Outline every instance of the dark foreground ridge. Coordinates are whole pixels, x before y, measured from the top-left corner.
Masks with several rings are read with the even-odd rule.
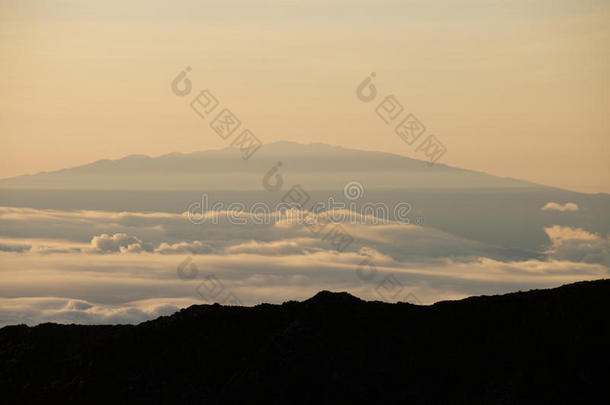
[[[345,293],[322,292],[307,301],[251,307],[226,307],[218,305],[200,305],[135,326],[92,326],[45,324],[34,327],[11,326],[0,329],[0,403],[53,403],[59,399],[64,403],[183,403],[236,404],[374,403],[469,404],[607,403],[610,387],[609,337],[610,279],[566,285],[560,288],[472,298],[428,306],[366,302]]]

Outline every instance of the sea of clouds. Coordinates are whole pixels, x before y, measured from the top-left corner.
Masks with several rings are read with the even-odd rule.
[[[407,295],[427,304],[443,300],[556,286],[571,282],[608,277],[610,265],[610,239],[575,227],[557,226],[544,227],[549,243],[542,248],[529,250],[508,248],[466,239],[433,228],[396,222],[380,223],[369,218],[340,224],[353,241],[339,251],[322,233],[314,235],[305,224],[292,222],[285,214],[272,213],[268,221],[246,220],[239,224],[220,213],[217,221],[197,225],[189,221],[187,213],[82,211],[43,210],[30,208],[0,207],[0,325],[49,322],[76,323],[135,323],[172,313],[189,305],[214,302],[201,294],[201,282],[212,277],[245,305],[309,298],[320,290],[347,291],[361,298],[405,302]],[[177,268],[188,257],[198,271],[191,280],[179,276]],[[388,290],[388,279],[393,284],[392,291]]]

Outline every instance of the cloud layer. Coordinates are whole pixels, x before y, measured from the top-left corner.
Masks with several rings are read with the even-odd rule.
[[[365,299],[406,300],[411,296],[424,303],[469,296],[555,286],[571,282],[608,276],[609,238],[578,228],[552,225],[544,229],[550,240],[545,250],[533,251],[505,248],[461,238],[432,228],[400,223],[376,224],[366,220],[340,225],[353,241],[344,249],[338,249],[329,235],[334,223],[317,233],[305,224],[291,222],[285,215],[273,214],[272,220],[255,223],[251,221],[238,225],[221,216],[216,224],[195,225],[187,220],[186,214],[152,213],[119,213],[99,211],[58,211],[0,207],[0,298],[0,324],[25,322],[31,324],[46,321],[91,323],[140,322],[191,304],[215,301],[251,305],[263,302],[279,303],[289,299],[306,299],[322,289],[350,292]]]

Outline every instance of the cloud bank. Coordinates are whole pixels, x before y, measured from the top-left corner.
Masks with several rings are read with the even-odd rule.
[[[304,224],[291,222],[275,212],[270,221],[237,225],[220,217],[217,224],[196,225],[188,221],[185,214],[88,211],[63,211],[0,207],[0,325],[22,322],[32,324],[46,321],[88,323],[141,322],[192,304],[219,301],[221,296],[233,295],[246,305],[308,298],[321,290],[347,291],[362,298],[390,301],[405,300],[413,293],[423,304],[469,296],[550,287],[581,280],[608,277],[610,243],[608,238],[580,228],[556,225],[544,228],[550,243],[543,249],[529,251],[507,248],[470,240],[432,228],[400,223],[376,224],[365,221],[340,224],[354,240],[341,252],[322,234],[315,234]],[[181,277],[177,267],[183,263],[192,278]],[[219,290],[224,294],[210,293]]]

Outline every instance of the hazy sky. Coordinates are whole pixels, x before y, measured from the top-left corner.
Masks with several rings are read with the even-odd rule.
[[[185,66],[192,66],[190,76],[195,90],[207,88],[265,143],[281,140],[327,143],[362,149],[389,151],[412,157],[420,157],[375,115],[375,104],[364,104],[355,97],[356,86],[373,71],[379,98],[392,94],[448,147],[443,163],[585,192],[610,192],[610,121],[610,1],[561,0],[519,1],[448,0],[386,1],[339,0],[285,1],[14,1],[0,0],[0,177],[50,170],[137,153],[156,155],[229,146],[189,109],[188,100],[172,94],[169,83]]]

